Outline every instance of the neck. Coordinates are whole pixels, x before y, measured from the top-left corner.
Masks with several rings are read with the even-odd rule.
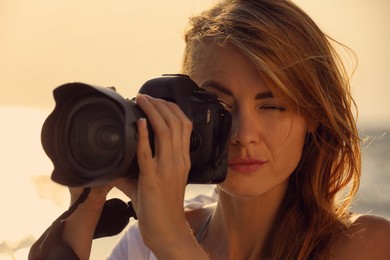
[[[275,224],[275,220],[286,192],[287,183],[259,197],[251,198],[245,198],[231,195],[222,190],[220,190],[218,203],[210,223],[208,235],[208,242],[213,241],[214,245],[209,248],[218,248],[218,256],[225,255],[227,259],[246,259],[257,258],[265,253],[264,247],[271,230]]]

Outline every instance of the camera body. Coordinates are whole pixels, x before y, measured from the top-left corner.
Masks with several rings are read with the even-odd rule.
[[[82,83],[70,83],[59,86],[53,92],[56,103],[55,108],[43,124],[41,135],[42,145],[46,153],[53,163],[54,167],[52,178],[57,183],[69,186],[93,186],[107,183],[117,178],[127,176],[137,179],[139,170],[136,156],[137,134],[136,121],[145,115],[133,100],[124,98],[112,89],[93,86]],[[175,74],[164,76],[149,80],[140,88],[139,93],[146,94],[156,98],[160,98],[177,104],[193,123],[190,150],[191,167],[187,183],[209,184],[222,182],[225,178],[227,170],[227,146],[231,123],[231,116],[218,101],[215,95],[200,88],[186,75]],[[154,152],[154,137],[153,130],[149,127],[149,139]]]

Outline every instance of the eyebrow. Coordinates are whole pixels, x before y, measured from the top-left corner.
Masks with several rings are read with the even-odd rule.
[[[212,88],[216,90],[229,96],[233,96],[233,92],[229,89],[214,81],[206,81],[200,86],[203,88],[207,87]],[[255,99],[267,99],[275,97],[271,91],[265,91],[267,92],[263,92],[256,94]]]

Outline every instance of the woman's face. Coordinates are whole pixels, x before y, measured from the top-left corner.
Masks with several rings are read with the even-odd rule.
[[[234,47],[213,47],[213,58],[205,59],[199,64],[195,64],[196,69],[191,76],[199,86],[217,94],[225,107],[231,114],[233,119],[228,154],[228,160],[229,166],[226,180],[219,187],[231,195],[243,197],[255,197],[263,195],[272,190],[278,189],[283,192],[287,186],[287,180],[297,166],[301,156],[307,129],[305,119],[297,113],[296,109],[289,107],[279,99],[274,96],[253,64]]]

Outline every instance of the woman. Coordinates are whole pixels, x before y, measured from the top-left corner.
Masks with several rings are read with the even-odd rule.
[[[123,178],[103,187],[93,188],[87,199],[65,222],[62,238],[81,259],[88,259],[93,234],[108,191],[115,185],[132,199],[139,221],[132,226],[114,250],[110,259],[223,259],[390,259],[390,222],[376,216],[358,216],[349,212],[349,206],[359,186],[360,172],[360,150],[358,133],[352,111],[354,103],[350,94],[348,78],[342,64],[333,47],[330,40],[306,14],[290,1],[280,0],[226,0],[192,19],[185,36],[186,42],[183,69],[198,85],[217,94],[225,108],[231,112],[233,121],[229,146],[229,167],[226,180],[217,187],[218,199],[216,203],[191,210],[183,210],[183,200],[190,163],[188,152],[191,123],[178,107],[168,102],[141,95],[137,97],[137,103],[149,118],[138,121],[139,139],[137,153],[140,169],[138,182]],[[146,123],[153,127],[156,137],[156,154],[152,157],[147,136]],[[79,197],[80,189],[71,189],[73,201]]]

